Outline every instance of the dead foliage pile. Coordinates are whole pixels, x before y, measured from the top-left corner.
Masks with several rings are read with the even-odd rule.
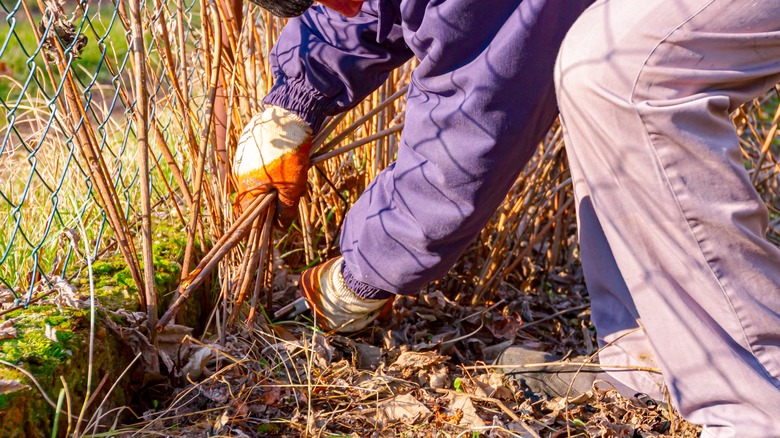
[[[565,354],[593,355],[595,343],[584,287],[548,277],[549,294],[522,293],[509,284],[500,284],[495,301],[481,306],[460,305],[438,290],[395,300],[393,317],[350,337],[316,331],[305,317],[267,327],[244,328],[226,337],[226,342],[204,345],[210,352],[198,373],[207,377],[176,389],[165,385],[149,388],[143,398],[151,401],[164,394],[175,394],[165,406],[147,406],[142,422],[131,427],[136,436],[211,436],[288,437],[299,436],[452,436],[527,437],[578,436],[611,437],[697,436],[698,430],[662,405],[644,397],[624,398],[605,382],[598,382],[592,391],[580,397],[550,399],[528,396],[515,380],[490,367],[491,360],[507,345],[517,344]],[[295,285],[295,277],[291,277],[291,288],[277,292],[279,302],[286,302]]]

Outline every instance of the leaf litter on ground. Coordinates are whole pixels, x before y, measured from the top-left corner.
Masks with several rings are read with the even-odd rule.
[[[227,337],[226,345],[220,347],[223,354],[206,354],[196,348],[188,357],[188,365],[171,365],[181,371],[195,363],[205,378],[199,381],[190,372],[190,383],[173,389],[174,396],[160,408],[149,407],[142,416],[144,421],[132,427],[136,436],[157,436],[163,429],[168,436],[204,435],[261,437],[332,436],[433,436],[540,437],[576,436],[615,437],[698,436],[699,429],[681,419],[675,412],[640,398],[625,399],[613,388],[601,384],[578,398],[529,398],[517,382],[488,365],[498,352],[510,345],[522,345],[559,354],[592,354],[596,339],[590,325],[586,293],[566,279],[555,294],[520,293],[515,287],[498,288],[494,302],[475,307],[455,302],[441,291],[396,299],[392,318],[351,336],[322,334],[301,321],[277,324],[270,334],[262,328],[245,326]]]

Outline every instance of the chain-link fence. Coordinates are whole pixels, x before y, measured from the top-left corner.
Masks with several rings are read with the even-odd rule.
[[[271,74],[267,56],[284,23],[257,8],[237,0],[151,0],[147,1],[19,0],[0,4],[4,20],[0,25],[0,187],[0,296],[23,306],[50,292],[60,279],[71,280],[92,260],[120,254],[142,308],[154,295],[154,281],[143,268],[153,266],[149,233],[169,229],[184,237],[181,271],[172,274],[184,279],[198,261],[192,254],[207,251],[210,243],[218,241],[234,220],[230,165],[236,141],[244,123],[258,111],[261,98],[269,90]],[[330,147],[359,140],[368,144],[364,156],[383,157],[364,169],[366,159],[349,155],[322,165],[320,171],[350,193],[329,206],[330,198],[311,203],[318,214],[306,215],[298,232],[283,240],[279,250],[301,264],[313,263],[332,247],[348,198],[352,201],[372,177],[390,162],[403,119],[402,89],[409,71],[409,65],[391,75],[387,83],[354,110],[332,121],[332,135],[340,139]],[[321,194],[320,183],[315,183],[313,193]],[[371,110],[391,96],[380,110]],[[326,243],[319,255],[317,243]]]
[[[130,13],[127,2],[58,0],[3,0],[0,5],[3,20],[0,24],[0,211],[0,287],[20,301],[29,301],[38,289],[44,290],[57,277],[66,277],[75,273],[74,261],[83,258],[87,241],[92,258],[118,244],[110,229],[119,225],[132,234],[139,217],[139,182],[143,177],[137,164],[138,138],[134,114],[138,94],[134,78],[140,68],[129,49],[132,38]],[[177,105],[170,78],[188,76],[187,105],[194,120],[202,118],[203,108],[201,49],[199,41],[200,5],[196,0],[181,0],[177,2],[149,2],[142,11],[145,31],[146,72],[153,102],[149,114],[160,142],[172,145],[181,144],[182,129],[172,117],[171,107]],[[180,150],[170,147],[168,158],[159,150],[150,158],[151,204],[176,209],[172,194],[173,176],[166,158],[185,166]],[[169,42],[166,46],[149,36],[167,31]],[[115,213],[106,210],[106,197],[113,198]],[[186,53],[186,60],[162,58]],[[167,73],[171,65],[179,71],[173,75]],[[180,175],[188,179],[186,168]]]

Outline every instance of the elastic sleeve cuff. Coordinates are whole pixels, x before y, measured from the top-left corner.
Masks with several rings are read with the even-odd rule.
[[[277,77],[274,85],[272,89],[263,100],[263,104],[270,105],[274,105],[288,110],[300,116],[312,129],[314,133],[318,132],[327,116],[326,111],[328,104],[328,100],[326,96],[317,91],[301,85],[287,81],[285,77]]]
[[[390,298],[394,295],[393,293],[380,289],[361,282],[355,278],[347,267],[346,262],[342,262],[342,276],[346,285],[357,295],[362,298],[377,300]]]

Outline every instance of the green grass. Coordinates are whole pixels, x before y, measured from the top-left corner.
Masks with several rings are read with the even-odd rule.
[[[29,285],[25,279],[34,267],[33,255],[37,252],[39,258],[38,263],[48,273],[52,267],[50,263],[58,257],[62,260],[70,247],[59,240],[61,230],[65,228],[77,229],[80,211],[87,207],[82,219],[88,237],[92,242],[98,235],[103,219],[95,200],[91,199],[83,176],[74,161],[67,163],[68,147],[62,136],[50,131],[46,136],[46,147],[39,148],[33,158],[27,158],[25,149],[21,148],[13,155],[3,155],[0,159],[0,192],[3,196],[0,200],[0,217],[7,218],[0,226],[0,278],[11,287],[21,287],[20,293],[26,293]],[[135,137],[130,137],[126,153],[121,156],[123,183],[129,184],[134,172]],[[107,132],[106,145],[117,152],[123,141],[125,132],[122,125]],[[21,138],[12,133],[10,141],[19,146],[22,142]],[[130,190],[130,200],[125,202],[134,203],[137,198],[137,190]],[[48,224],[48,220],[56,208],[53,223]],[[29,150],[36,146],[28,141],[25,145]],[[17,217],[20,217],[19,230],[15,230]],[[2,258],[8,247],[12,247],[6,258]],[[72,267],[75,257],[71,258],[68,266]],[[52,274],[61,275],[59,269]],[[83,242],[78,250],[83,251]],[[109,153],[106,160],[113,158]],[[102,237],[109,235],[105,231]],[[108,166],[114,167],[109,161]]]
[[[42,91],[50,95],[56,90],[50,80],[45,78],[45,69],[46,63],[43,52],[39,51],[33,26],[37,27],[40,14],[34,17],[35,23],[30,23],[20,7],[4,17],[0,25],[0,97],[8,107],[14,107],[22,95],[22,101],[43,97]],[[93,6],[86,18],[78,16],[72,21],[79,35],[87,36],[87,44],[71,64],[71,68],[79,82],[86,86],[95,78],[100,85],[111,85],[112,75],[104,62],[106,58],[117,68],[122,65],[128,50],[126,30],[117,18],[112,21],[114,9],[110,4],[105,4],[98,12]],[[37,6],[31,8],[33,13],[37,12]],[[56,84],[60,78],[54,78]],[[56,73],[56,68],[51,68]]]

